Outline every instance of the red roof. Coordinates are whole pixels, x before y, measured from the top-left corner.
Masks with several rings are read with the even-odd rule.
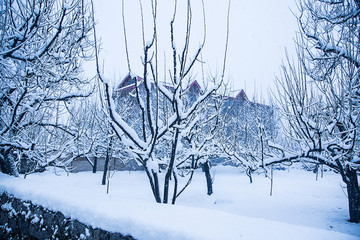
[[[143,81],[144,80],[140,77],[136,75],[135,78],[130,72],[127,75],[121,82],[115,90],[116,92],[120,92],[131,89],[135,88],[135,80],[133,79],[137,78],[136,79],[138,83]]]
[[[235,99],[237,99],[245,101],[249,101],[249,100],[246,94],[243,89],[236,95]]]
[[[127,75],[121,82],[118,86],[115,91],[117,92],[121,92],[135,88],[135,83],[134,79],[136,78],[138,83],[142,84],[143,80],[144,79],[134,74],[129,72]],[[244,90],[242,89],[236,96],[235,98],[231,97],[227,97],[230,99],[244,101],[248,101],[249,103],[249,100]],[[194,89],[199,90],[199,92],[201,92],[201,88],[198,82],[196,80],[192,82],[184,92],[189,90]],[[171,88],[171,86],[170,86],[166,86],[164,87]]]
[[[192,90],[192,91],[199,90],[197,91],[201,92],[201,88],[197,81],[195,79],[184,91],[184,92]]]

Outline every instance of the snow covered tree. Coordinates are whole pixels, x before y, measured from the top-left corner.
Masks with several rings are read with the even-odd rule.
[[[359,119],[357,115],[359,114],[357,107],[352,103],[350,95],[345,97],[346,92],[342,92],[341,87],[334,89],[334,86],[328,85],[323,82],[319,84],[309,77],[301,64],[298,68],[291,65],[283,69],[283,88],[281,99],[282,110],[286,117],[288,126],[286,134],[291,140],[287,148],[276,146],[277,150],[280,150],[281,154],[280,161],[274,158],[267,162],[267,165],[284,162],[305,162],[312,163],[316,165],[325,165],[333,169],[341,175],[344,182],[347,186],[349,205],[350,221],[355,222],[359,222],[359,187],[358,182],[359,160],[358,129]]]
[[[278,161],[274,159],[267,164],[288,161],[305,161],[317,164],[323,164],[333,169],[340,174],[347,187],[350,221],[360,223],[360,190],[358,180],[358,176],[360,168],[359,135],[360,104],[359,99],[360,90],[359,86],[360,48],[360,2],[351,0],[330,1],[326,0],[302,0],[299,4],[300,14],[298,18],[300,29],[300,35],[297,40],[299,65],[295,64],[288,59],[288,66],[283,66],[280,95],[280,105],[287,120],[287,134],[291,140],[291,148],[282,149],[278,147],[282,154]]]
[[[179,145],[181,145],[177,154],[177,163],[176,167],[178,172],[182,175],[188,175],[187,183],[184,186],[178,193],[174,190],[173,201],[182,193],[191,182],[193,177],[194,171],[200,167],[202,167],[206,180],[207,190],[207,194],[210,195],[213,193],[213,181],[210,170],[212,166],[210,162],[213,157],[221,155],[216,139],[221,129],[221,123],[224,119],[222,106],[224,98],[224,94],[219,94],[218,90],[208,97],[192,116],[191,122],[182,129]],[[190,92],[187,97],[196,99],[193,93]],[[177,188],[177,183],[175,178],[175,184]]]
[[[256,103],[255,100],[249,101],[243,90],[235,97],[228,97],[224,103],[222,109],[222,116],[223,114],[220,130],[220,132],[216,138],[217,145],[221,150],[219,156],[225,164],[232,164],[244,169],[252,182],[251,173],[258,170],[263,171],[264,160],[267,156],[269,151],[268,144],[269,141],[275,141],[278,131],[278,126],[277,122],[276,111],[274,107],[268,105]]]
[[[75,134],[63,123],[61,115],[66,111],[64,104],[74,98],[87,96],[90,91],[84,92],[84,86],[90,82],[81,78],[80,73],[81,58],[88,56],[91,44],[88,39],[88,33],[93,28],[87,5],[84,1],[78,0],[69,1],[57,0],[34,0],[15,1],[5,0],[0,2],[0,110],[1,114],[0,121],[0,166],[2,172],[18,176],[20,162],[27,159],[31,161],[38,166],[45,166],[59,156],[52,150],[48,151],[46,146],[50,135],[60,132],[66,133],[70,138],[75,138]],[[57,153],[62,151],[64,149],[57,149]],[[66,144],[62,144],[63,148],[66,148]]]
[[[68,106],[69,117],[68,118],[68,124],[70,128],[76,136],[73,142],[72,148],[67,150],[69,158],[67,160],[71,163],[72,161],[82,157],[86,159],[91,166],[95,174],[97,167],[97,161],[99,157],[105,156],[108,143],[109,127],[105,120],[106,117],[101,108],[95,101],[97,100],[96,96],[91,97],[81,99],[71,106]]]
[[[130,94],[134,97],[129,106],[129,111],[136,111],[132,117],[127,114],[122,114],[124,111],[118,109],[112,97],[108,83],[101,73],[97,56],[98,76],[103,85],[110,123],[117,136],[128,151],[145,169],[154,197],[157,202],[169,203],[170,190],[172,186],[173,198],[171,202],[174,203],[179,193],[178,190],[177,179],[179,175],[178,169],[182,168],[187,158],[179,157],[186,155],[184,138],[189,137],[194,130],[193,126],[199,121],[197,114],[204,105],[207,99],[220,87],[224,77],[224,73],[213,84],[209,84],[206,90],[200,93],[196,99],[189,100],[185,93],[188,83],[194,81],[190,74],[198,62],[205,43],[205,16],[203,17],[204,23],[204,36],[194,54],[190,57],[190,40],[192,21],[192,14],[191,1],[186,1],[186,33],[181,50],[175,45],[175,22],[177,14],[177,1],[174,1],[174,10],[170,25],[170,41],[171,49],[172,69],[165,69],[168,75],[169,83],[164,83],[165,75],[162,82],[159,75],[158,56],[157,13],[157,1],[151,1],[152,27],[152,35],[150,40],[145,41],[144,28],[143,23],[143,53],[142,57],[143,67],[143,73],[141,79],[131,72],[129,58],[127,58],[132,83],[135,90]],[[165,173],[163,185],[159,179],[159,164],[164,163],[164,159],[159,159],[159,154],[165,158]],[[138,119],[132,122],[131,119]],[[161,194],[161,187],[164,188]],[[126,30],[124,36],[126,40]],[[170,184],[173,179],[174,184]],[[140,1],[141,12],[142,6]]]

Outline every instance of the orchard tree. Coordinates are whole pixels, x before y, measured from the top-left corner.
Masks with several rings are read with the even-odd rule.
[[[211,165],[210,161],[213,157],[217,157],[221,156],[220,149],[217,144],[217,137],[219,134],[221,129],[222,123],[225,119],[223,113],[224,93],[220,94],[217,92],[208,97],[192,116],[193,120],[189,121],[189,125],[185,126],[182,131],[179,144],[181,145],[177,154],[178,162],[176,166],[178,172],[181,172],[182,175],[187,175],[189,176],[185,185],[178,193],[174,191],[173,201],[188,187],[192,180],[195,170],[201,167],[205,175],[207,188],[207,194],[210,195],[213,193],[213,179],[211,175]],[[175,177],[175,187],[177,187],[177,180]]]
[[[88,37],[93,25],[89,13],[88,5],[82,0],[25,0],[21,1],[3,0],[0,4],[0,152],[0,166],[2,172],[13,175],[18,176],[20,162],[25,159],[31,160],[37,166],[44,166],[55,163],[59,156],[55,153],[63,152],[62,149],[48,151],[46,146],[49,140],[49,135],[60,132],[66,133],[69,138],[76,138],[76,134],[61,120],[65,103],[79,97],[86,97],[90,91],[84,92],[85,85],[89,84],[89,80],[83,80],[80,75],[80,67],[81,59],[87,56],[90,45]],[[68,144],[64,144],[62,148],[66,148]]]
[[[235,97],[229,97],[222,108],[222,118],[220,132],[216,138],[217,145],[220,149],[219,156],[225,159],[225,163],[231,163],[243,169],[249,177],[252,183],[252,173],[256,171],[264,171],[264,160],[270,156],[271,156],[268,142],[276,142],[278,129],[276,109],[272,106],[256,103],[255,100],[249,101],[244,92],[242,91]]]
[[[116,111],[117,107],[112,98],[108,82],[102,75],[97,56],[97,70],[100,81],[104,89],[106,108],[110,123],[116,135],[132,156],[144,167],[156,202],[170,203],[169,196],[173,196],[172,201],[173,205],[179,193],[177,182],[179,171],[187,160],[184,148],[185,138],[190,136],[194,130],[193,126],[199,121],[197,114],[210,96],[221,86],[224,76],[224,69],[222,76],[210,85],[193,101],[188,100],[185,89],[188,83],[193,81],[191,73],[199,62],[200,56],[205,43],[205,19],[204,8],[202,9],[203,17],[204,35],[194,53],[190,55],[190,38],[192,30],[192,10],[191,1],[187,0],[186,5],[186,34],[181,48],[177,48],[175,36],[175,21],[180,21],[177,17],[177,1],[174,1],[174,8],[172,17],[170,21],[170,32],[168,42],[171,47],[170,53],[172,64],[171,69],[164,69],[164,77],[159,77],[160,67],[158,63],[158,49],[159,39],[157,25],[157,1],[150,1],[151,5],[152,27],[146,30],[152,32],[151,39],[145,39],[145,29],[143,16],[142,1],[139,1],[142,21],[143,53],[141,57],[143,65],[143,72],[141,78],[136,77],[131,71],[129,57],[127,56],[129,71],[135,85],[134,98],[132,109],[136,108],[138,122],[134,126],[134,121],[129,121],[129,116],[124,115],[121,110]],[[162,185],[159,176],[159,164],[164,163],[164,159],[160,159],[159,154],[162,150],[167,152],[161,154],[165,159],[164,181]],[[163,83],[163,79],[170,79],[168,84]],[[124,36],[126,45],[126,30],[124,26]],[[123,15],[123,23],[126,20]],[[176,184],[171,184],[172,180]]]
[[[305,161],[317,164],[323,164],[333,169],[340,174],[347,187],[347,192],[349,207],[350,221],[360,223],[360,192],[358,178],[360,167],[359,139],[360,83],[359,73],[360,61],[359,53],[360,47],[360,2],[353,0],[301,0],[299,4],[300,14],[298,18],[300,29],[300,34],[297,40],[297,49],[299,64],[295,64],[290,59],[287,66],[283,66],[280,94],[280,104],[287,121],[287,134],[290,138],[292,147],[285,149],[277,148],[282,154],[279,161],[269,161],[268,164],[287,161]]]

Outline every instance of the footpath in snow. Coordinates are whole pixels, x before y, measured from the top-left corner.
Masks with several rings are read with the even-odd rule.
[[[75,218],[84,223],[110,231],[128,234],[139,240],[175,240],[179,239],[204,240],[218,239],[271,240],[306,239],[323,240],[351,240],[360,239],[360,225],[347,222],[347,200],[342,190],[340,177],[332,172],[326,173],[324,177],[315,182],[315,174],[298,170],[275,172],[273,197],[269,197],[269,180],[262,175],[254,175],[254,184],[249,184],[248,178],[237,169],[227,168],[215,168],[214,194],[210,197],[206,195],[205,180],[203,173],[197,171],[193,182],[175,206],[155,204],[144,172],[116,172],[110,180],[110,192],[106,195],[106,187],[100,184],[101,174],[84,173],[70,174],[62,173],[56,175],[50,171],[45,173],[29,175],[26,179],[12,177],[0,173],[0,190],[8,192],[19,198],[41,205],[51,210],[64,212],[65,216]]]

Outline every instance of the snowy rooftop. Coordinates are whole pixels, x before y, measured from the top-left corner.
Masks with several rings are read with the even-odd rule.
[[[140,85],[143,83],[144,79],[132,72],[129,72],[124,78],[116,88],[115,87],[115,92],[120,92],[133,89],[136,87],[135,80],[136,80],[138,85]],[[243,89],[242,89],[240,90],[239,90],[237,96],[236,94],[234,98],[229,96],[228,98],[233,100],[238,99],[242,101],[249,101],[248,97]],[[185,92],[192,88],[196,88],[200,91],[203,91],[202,90],[199,84],[196,80],[192,81],[189,85],[184,91]],[[171,84],[166,82],[162,82],[162,83],[165,87],[169,89],[173,87]]]

